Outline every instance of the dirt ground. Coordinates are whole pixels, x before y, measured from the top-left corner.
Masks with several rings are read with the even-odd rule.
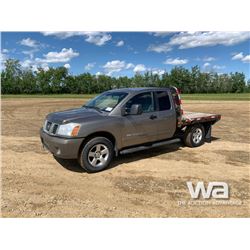
[[[42,149],[39,136],[39,130],[47,113],[79,106],[85,101],[81,99],[21,99],[2,99],[2,200],[1,205],[2,217],[250,217],[250,211],[250,163],[249,159],[250,149],[250,102],[236,101],[184,101],[184,109],[190,111],[212,112],[222,114],[222,120],[213,127],[213,141],[198,148],[186,148],[179,142],[148,150],[121,156],[114,160],[110,168],[102,172],[94,174],[88,174],[82,170],[76,161],[59,161]],[[222,181],[227,182],[230,188],[230,198],[226,204],[212,203],[216,200],[208,200],[208,203],[193,203],[186,185],[187,181],[197,182]]]

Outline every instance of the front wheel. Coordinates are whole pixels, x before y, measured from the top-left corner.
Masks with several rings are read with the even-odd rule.
[[[106,168],[110,163],[113,157],[114,153],[114,147],[111,141],[104,137],[95,137],[88,141],[84,146],[81,152],[79,161],[81,166],[82,167],[88,172],[92,173],[100,171]]]
[[[187,128],[184,135],[184,142],[186,146],[191,147],[197,147],[202,145],[203,143],[204,145],[205,137],[205,130],[203,125],[199,124],[192,126]]]

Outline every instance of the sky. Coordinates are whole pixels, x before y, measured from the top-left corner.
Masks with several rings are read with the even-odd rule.
[[[220,74],[234,72],[242,72],[246,75],[246,79],[250,79],[250,32],[159,32],[50,32],[1,32],[1,51],[0,58],[2,63],[9,58],[18,59],[23,68],[31,68],[35,71],[40,67],[45,68],[63,66],[67,68],[72,75],[88,72],[95,75],[104,74],[115,77],[124,76],[132,77],[135,73],[144,73],[150,71],[160,75],[176,66],[182,66],[190,70],[192,66],[198,65],[203,72],[217,72]]]

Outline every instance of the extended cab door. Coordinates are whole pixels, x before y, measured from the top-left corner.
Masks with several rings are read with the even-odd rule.
[[[158,129],[158,140],[162,140],[164,139],[171,138],[174,134],[176,130],[176,111],[174,107],[173,101],[167,90],[163,90],[165,91],[155,91],[156,105],[157,105],[158,113],[157,117],[158,125],[157,123]]]
[[[143,143],[155,141],[157,140],[157,113],[155,105],[153,92],[149,91],[138,94],[130,99],[125,105],[125,109],[127,114],[123,116],[124,122],[124,126],[121,132],[122,134],[122,142],[124,147],[141,144]],[[142,107],[142,114],[134,115],[129,114],[130,109],[133,104],[140,104]]]

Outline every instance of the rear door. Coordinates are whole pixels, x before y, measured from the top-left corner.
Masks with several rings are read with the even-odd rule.
[[[165,91],[155,91],[154,95],[155,93],[156,104],[158,112],[157,118],[158,124],[157,122],[158,132],[157,139],[160,140],[171,138],[174,134],[176,130],[176,113],[172,99],[171,99],[168,90],[163,90]]]
[[[157,140],[157,113],[154,99],[154,95],[152,91],[149,91],[138,94],[130,99],[126,104],[125,109],[128,114],[123,117],[125,126],[121,132],[122,133],[123,147],[141,144],[148,142],[155,141]],[[129,110],[133,104],[140,104],[142,107],[143,113],[138,115],[129,115]]]

